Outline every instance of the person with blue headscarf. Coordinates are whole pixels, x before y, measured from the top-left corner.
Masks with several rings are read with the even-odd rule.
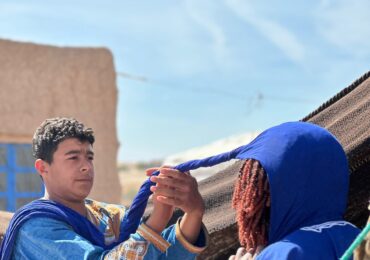
[[[145,197],[145,203],[141,204],[141,210],[127,209],[121,206],[103,203],[94,200],[86,199],[92,187],[94,178],[94,158],[93,145],[95,138],[91,128],[87,128],[81,123],[74,119],[64,118],[53,118],[44,121],[36,131],[33,140],[33,151],[36,159],[35,166],[43,181],[46,189],[44,198],[36,200],[24,206],[15,213],[10,223],[2,243],[0,251],[0,260],[15,259],[165,259],[194,259],[196,255],[203,251],[207,244],[208,234],[202,223],[202,219],[204,211],[204,203],[198,191],[195,179],[189,174],[173,169],[162,168],[159,175],[150,178],[158,185],[152,185],[151,190],[155,193],[154,200],[154,210],[146,222],[141,222],[141,213],[145,208],[148,196]],[[183,210],[185,214],[176,224],[166,228],[175,206]],[[151,176],[154,170],[149,170],[147,174]]]
[[[339,259],[357,236],[359,232],[358,228],[343,219],[346,207],[349,184],[349,170],[346,156],[342,147],[335,137],[325,129],[313,124],[300,122],[283,123],[267,130],[240,151],[237,158],[245,160],[234,189],[233,206],[236,210],[239,230],[239,239],[243,247],[238,249],[237,254],[228,259],[326,259]]]

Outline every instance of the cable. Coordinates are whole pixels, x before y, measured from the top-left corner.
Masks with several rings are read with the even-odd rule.
[[[180,90],[179,86],[175,87],[166,83],[158,81],[149,80],[147,77],[134,75],[124,72],[116,72],[117,76],[119,76],[130,80],[141,81],[139,82],[149,83],[163,87],[173,90],[197,91],[220,95],[224,97],[228,97],[245,100],[249,99],[244,96],[239,94],[210,87],[200,87],[188,86],[184,87],[184,85]],[[285,97],[269,95],[264,94],[259,91],[258,90],[252,99],[255,100],[258,105],[264,100],[268,100],[281,102],[296,103],[307,103],[311,104],[320,102],[318,100],[314,100],[310,99],[293,97]]]

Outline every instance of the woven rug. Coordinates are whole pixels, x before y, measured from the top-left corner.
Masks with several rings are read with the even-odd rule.
[[[353,83],[301,120],[317,124],[327,129],[336,136],[344,148],[348,157],[351,172],[350,179],[350,187],[348,207],[345,218],[359,227],[362,228],[365,224],[369,214],[367,208],[368,203],[370,196],[370,71],[369,71]],[[211,240],[210,247],[203,253],[199,257],[199,259],[227,259],[239,247],[235,217],[235,213],[231,206],[231,202],[233,189],[233,185],[236,180],[241,165],[240,161],[209,178],[204,180],[199,183],[199,188],[205,200],[206,208],[206,213],[204,218],[204,222],[210,234]]]

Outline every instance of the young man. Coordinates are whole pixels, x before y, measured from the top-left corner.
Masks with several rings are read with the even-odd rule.
[[[76,120],[65,118],[54,118],[44,121],[36,131],[33,140],[33,151],[36,159],[35,166],[43,181],[46,189],[44,197],[31,203],[16,213],[9,227],[1,249],[1,259],[139,259],[192,259],[206,247],[207,232],[202,226],[202,218],[204,211],[204,203],[198,191],[195,179],[188,174],[167,168],[160,169],[161,175],[151,177],[156,186],[151,187],[154,194],[154,210],[146,222],[141,224],[135,233],[127,239],[123,239],[121,235],[125,227],[125,208],[117,205],[113,205],[86,199],[90,192],[94,181],[94,154],[93,149],[94,137],[92,129],[86,127]],[[175,225],[165,228],[172,215],[173,207],[178,207],[186,213]],[[150,176],[155,170],[151,169],[146,174]]]

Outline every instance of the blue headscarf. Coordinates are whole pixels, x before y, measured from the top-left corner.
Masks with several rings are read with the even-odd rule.
[[[326,130],[313,124],[300,122],[291,122],[270,128],[261,134],[251,143],[225,153],[199,160],[192,160],[174,167],[183,172],[203,167],[209,167],[233,159],[256,159],[261,163],[267,173],[270,186],[271,202],[271,213],[269,231],[269,244],[277,241],[298,228],[332,220],[342,219],[346,204],[346,199],[348,191],[348,167],[345,153],[336,138]],[[95,244],[105,248],[103,236],[88,220],[76,212],[57,203],[48,202],[46,207],[42,204],[46,201],[38,201],[27,205],[15,214],[6,233],[1,249],[1,259],[9,259],[17,232],[24,221],[29,219],[30,215],[51,217],[68,223],[79,234]],[[130,234],[135,233],[147,204],[148,199],[151,194],[150,186],[155,185],[148,179],[141,187],[123,221],[119,242],[126,240]],[[158,175],[159,171],[153,174]]]
[[[268,244],[274,243],[293,231],[303,227],[334,220],[342,220],[346,207],[349,179],[348,165],[345,153],[342,147],[333,135],[323,128],[309,123],[287,123],[271,128],[264,132],[252,142],[237,157],[241,159],[252,158],[258,160],[266,171],[269,182],[271,201],[269,235]]]

